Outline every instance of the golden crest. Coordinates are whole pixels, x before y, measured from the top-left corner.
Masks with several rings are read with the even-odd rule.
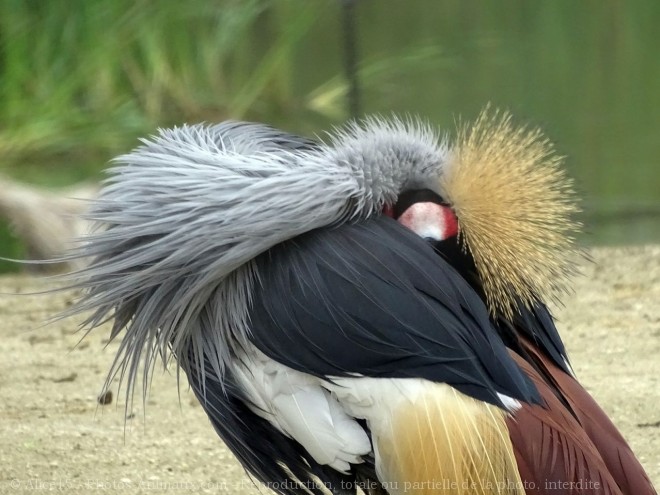
[[[473,257],[485,291],[490,311],[510,318],[519,301],[530,307],[536,300],[557,299],[559,293],[568,291],[570,275],[576,271],[575,260],[576,249],[574,239],[581,226],[573,217],[579,210],[575,198],[572,183],[561,166],[563,158],[556,154],[553,146],[538,129],[514,126],[508,113],[491,112],[487,107],[472,125],[462,125],[459,130],[450,165],[440,181],[444,197],[451,205],[458,219],[460,238]]]

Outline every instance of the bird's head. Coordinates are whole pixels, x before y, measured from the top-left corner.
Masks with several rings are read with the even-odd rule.
[[[560,293],[567,291],[570,276],[575,270],[574,234],[579,230],[579,224],[572,218],[578,210],[570,181],[561,167],[561,159],[555,152],[550,142],[537,130],[514,127],[509,115],[484,111],[473,125],[463,125],[459,130],[455,144],[451,147],[441,175],[426,188],[402,191],[395,204],[385,207],[384,212],[432,243],[438,252],[444,256],[483,294],[491,313],[511,317],[520,303],[529,306],[540,300],[556,299]]]

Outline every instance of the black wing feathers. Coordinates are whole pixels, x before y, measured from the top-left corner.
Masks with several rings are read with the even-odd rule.
[[[486,308],[479,297],[451,266],[439,258],[425,241],[389,218],[380,217],[359,223],[309,233],[275,247],[257,259],[260,287],[256,288],[250,314],[253,343],[269,357],[294,369],[323,377],[359,374],[375,377],[417,377],[450,384],[470,396],[502,406],[497,392],[528,402],[537,401],[537,390],[512,360],[490,322]]]
[[[192,389],[206,412],[213,426],[218,434],[248,472],[275,492],[283,495],[324,494],[314,477],[318,477],[324,487],[332,489],[332,493],[340,495],[355,494],[354,475],[344,475],[326,466],[319,465],[300,444],[283,434],[269,423],[251,411],[247,405],[249,401],[244,396],[240,388],[235,385],[230,370],[226,370],[221,382],[211,364],[205,361],[205,380],[201,379],[198,371],[194,367],[187,373]],[[297,479],[292,479],[290,472]]]
[[[514,319],[514,324],[519,331],[525,335],[549,356],[555,364],[571,376],[572,372],[569,365],[565,347],[550,313],[545,304],[538,302],[532,309],[520,308],[520,313]]]
[[[536,344],[553,362],[567,373],[571,374],[565,347],[555,325],[549,310],[542,302],[537,301],[531,309],[519,302],[514,313],[513,322],[500,316],[495,316],[491,320],[503,340],[505,345],[521,355],[526,355],[524,347],[518,339],[521,334]],[[465,246],[454,238],[432,243],[438,255],[451,263],[470,285],[479,296],[485,302],[485,295],[482,282],[471,254],[465,251]]]

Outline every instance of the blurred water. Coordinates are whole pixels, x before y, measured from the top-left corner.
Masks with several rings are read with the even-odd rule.
[[[420,54],[421,62],[404,70],[390,72],[379,82],[365,76],[363,99],[364,112],[403,112],[419,114],[451,130],[458,117],[473,118],[487,102],[512,111],[521,120],[542,127],[563,155],[584,201],[587,241],[594,243],[636,243],[660,241],[660,34],[660,3],[655,0],[624,1],[620,0],[574,2],[570,0],[537,1],[511,0],[497,2],[417,0],[413,2],[387,2],[365,0],[357,2],[362,63],[405,53]],[[330,78],[341,62],[341,39],[338,10],[334,2],[329,2],[326,15],[305,45],[298,48],[296,81],[303,91]]]

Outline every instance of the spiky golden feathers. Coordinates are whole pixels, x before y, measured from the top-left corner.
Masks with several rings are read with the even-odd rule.
[[[389,429],[373,432],[378,448],[380,467],[388,491],[393,494],[422,495],[441,494],[454,495],[485,495],[489,494],[512,495],[525,495],[524,485],[519,473],[516,460],[506,424],[507,413],[498,407],[475,400],[444,384],[427,384],[427,392],[416,398],[415,403],[398,408],[394,411]]]
[[[571,181],[561,167],[562,159],[539,130],[514,126],[509,114],[486,108],[472,125],[460,126],[450,165],[441,180],[441,190],[457,216],[462,245],[471,252],[483,286],[491,313],[511,317],[518,303],[530,306],[537,300],[557,300],[560,294],[568,291],[570,277],[576,270],[577,249],[573,238],[581,226],[573,217],[579,211]]]

